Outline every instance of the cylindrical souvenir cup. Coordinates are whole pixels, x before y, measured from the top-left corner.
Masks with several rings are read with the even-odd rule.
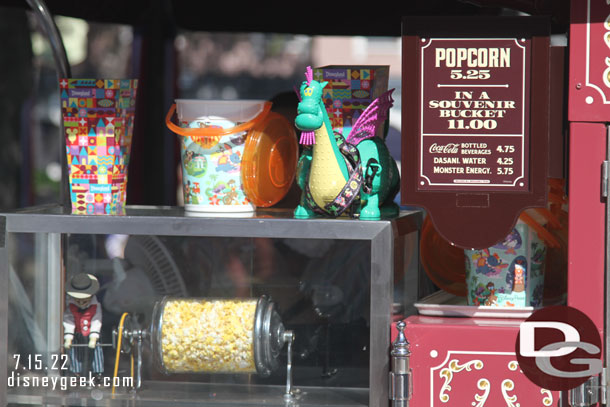
[[[468,290],[467,300],[469,305],[484,306],[523,307],[537,307],[542,305],[545,260],[547,251],[547,246],[533,228],[523,221],[519,220],[509,235],[500,243],[492,247],[479,250],[465,250],[466,274],[466,282]]]
[[[185,210],[193,212],[253,212],[255,207],[246,195],[242,183],[242,159],[249,130],[268,113],[270,103],[263,101],[215,101],[180,99],[175,101],[179,128],[170,126],[180,137],[184,202]],[[186,133],[180,129],[192,130]],[[191,131],[196,128],[199,132]]]
[[[137,84],[137,79],[59,79],[63,125],[66,143],[67,162],[69,174],[70,194],[73,214],[96,214],[119,215],[124,213],[126,197],[127,176],[134,122]]]

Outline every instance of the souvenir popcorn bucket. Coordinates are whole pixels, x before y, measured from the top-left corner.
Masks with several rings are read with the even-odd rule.
[[[560,244],[541,225],[529,216],[522,215],[510,234],[500,243],[492,247],[479,250],[465,250],[467,297],[468,304],[478,306],[527,307],[538,307],[542,305],[545,261],[547,248]]]
[[[70,194],[73,214],[103,214],[112,215],[123,214],[125,206],[128,168],[135,113],[137,79],[59,79],[63,126],[66,142],[67,163],[69,172]]]
[[[256,298],[234,298],[230,299],[208,298],[175,298],[165,297],[154,305],[151,329],[152,349],[156,368],[165,374],[184,373],[253,373],[268,377],[279,365],[279,354],[286,340],[284,336],[285,330],[274,303],[266,297]]]
[[[177,99],[176,104],[171,107],[166,118],[166,126],[180,137],[180,149],[182,168],[182,182],[185,211],[197,213],[246,213],[254,211],[257,206],[270,206],[279,201],[286,194],[292,183],[296,170],[298,148],[296,136],[291,124],[279,114],[270,112],[271,103],[257,100],[216,101],[185,99]],[[171,122],[175,110],[178,124]]]

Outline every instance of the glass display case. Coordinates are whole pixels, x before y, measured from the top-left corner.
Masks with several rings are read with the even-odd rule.
[[[246,218],[193,217],[176,207],[128,207],[125,216],[80,216],[68,214],[60,205],[27,209],[0,215],[0,344],[0,365],[0,405],[148,405],[260,405],[387,405],[391,314],[410,314],[418,297],[420,211],[403,211],[397,218],[366,222],[347,218],[295,220],[291,211],[276,209],[260,210]],[[72,367],[77,355],[64,347],[63,314],[69,309],[65,294],[68,281],[80,272],[95,276],[100,285],[95,297],[102,308],[102,325],[96,347],[101,349],[102,358],[84,359],[80,373]],[[95,362],[103,366],[103,375],[92,374]]]

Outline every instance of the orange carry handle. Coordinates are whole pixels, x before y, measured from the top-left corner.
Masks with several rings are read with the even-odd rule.
[[[254,125],[262,120],[270,111],[272,104],[271,102],[265,102],[262,111],[255,117],[249,121],[227,129],[213,127],[199,128],[183,128],[178,126],[171,121],[176,108],[176,104],[172,104],[166,116],[166,126],[175,133],[183,136],[210,137],[215,137],[232,134],[243,132],[251,129]]]

